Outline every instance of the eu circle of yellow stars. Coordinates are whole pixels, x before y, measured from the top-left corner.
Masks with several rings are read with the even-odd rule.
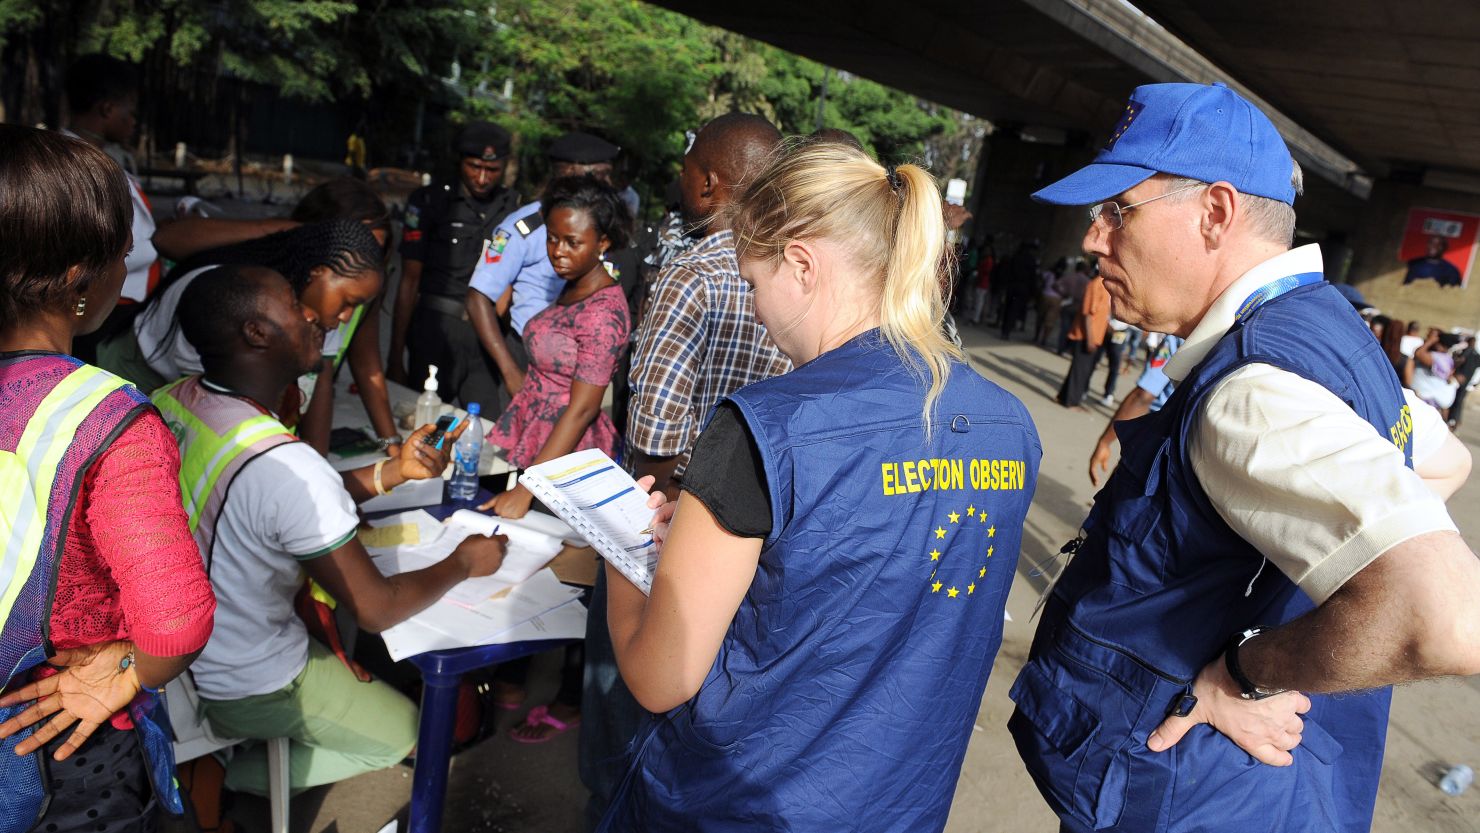
[[[987,511],[972,504],[967,506],[964,513],[952,511],[933,529],[929,540],[932,547],[928,554],[931,562],[930,589],[932,594],[938,594],[947,599],[968,599],[973,596],[977,587],[975,580],[985,578],[987,567],[986,563],[993,555],[995,546],[992,540],[996,534],[995,523],[989,524]],[[986,545],[979,557],[972,559],[980,563],[975,575],[964,588],[957,584],[947,585],[944,581],[936,579],[943,553],[939,549],[946,544],[937,543],[957,534],[969,534],[966,529],[976,527],[984,536]]]

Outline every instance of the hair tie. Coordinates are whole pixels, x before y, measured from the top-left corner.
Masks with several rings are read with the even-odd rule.
[[[887,168],[886,176],[892,190],[898,193],[902,187],[902,180],[897,170],[893,165]]]

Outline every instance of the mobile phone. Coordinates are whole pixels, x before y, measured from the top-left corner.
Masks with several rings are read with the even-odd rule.
[[[435,448],[440,448],[447,431],[451,429],[456,422],[456,417],[450,413],[439,417],[435,424],[434,431],[423,440],[424,443]]]

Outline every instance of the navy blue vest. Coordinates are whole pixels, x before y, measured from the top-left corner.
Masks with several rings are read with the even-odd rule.
[[[1369,830],[1384,748],[1389,690],[1336,697],[1314,695],[1293,767],[1263,766],[1207,725],[1195,727],[1172,751],[1151,753],[1145,742],[1202,667],[1219,655],[1231,633],[1251,626],[1283,624],[1311,610],[1314,603],[1273,565],[1262,570],[1263,556],[1224,524],[1193,474],[1187,449],[1202,401],[1219,381],[1244,364],[1265,363],[1297,374],[1326,387],[1412,458],[1403,394],[1382,349],[1350,304],[1324,281],[1288,292],[1260,306],[1233,327],[1158,412],[1116,426],[1123,458],[1085,522],[1087,537],[1049,596],[1029,660],[1010,693],[1018,709],[1008,724],[1032,776],[1069,830],[1179,831]]]
[[[649,734],[636,740],[637,757],[603,829],[626,831],[929,831],[943,828],[985,685],[1001,639],[1004,607],[1018,556],[1023,523],[1034,490],[1041,449],[1031,418],[1022,403],[963,364],[955,364],[938,403],[928,443],[921,424],[924,386],[874,330],[785,375],[750,385],[729,398],[739,406],[763,456],[775,525],[761,552],[758,571],[701,689],[691,702],[658,719]]]

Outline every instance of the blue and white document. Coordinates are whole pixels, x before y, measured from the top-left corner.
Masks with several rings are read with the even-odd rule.
[[[650,593],[652,578],[658,555],[652,532],[654,511],[647,507],[648,494],[641,490],[631,476],[598,448],[573,453],[527,469],[518,479],[539,499],[583,536],[612,565],[646,594]]]

